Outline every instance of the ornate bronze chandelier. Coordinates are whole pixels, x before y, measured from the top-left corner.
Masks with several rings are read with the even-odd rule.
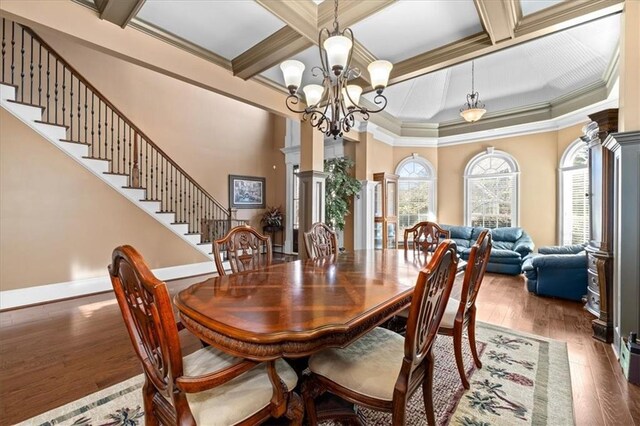
[[[311,71],[314,77],[322,76],[323,80],[322,85],[310,84],[302,88],[307,106],[303,109],[295,109],[302,100],[298,92],[305,66],[302,62],[295,60],[284,61],[280,66],[283,73],[285,82],[290,94],[286,100],[286,107],[293,112],[303,114],[303,120],[309,120],[312,126],[317,128],[327,136],[333,136],[334,139],[353,128],[357,113],[362,120],[369,120],[370,114],[382,111],[387,106],[387,98],[382,94],[387,85],[390,72],[393,66],[388,60],[376,60],[368,65],[371,85],[376,92],[373,102],[379,107],[371,110],[359,105],[362,87],[354,84],[348,84],[349,80],[357,78],[362,74],[359,69],[351,66],[354,38],[352,30],[348,27],[341,31],[338,22],[338,0],[335,0],[333,31],[323,28],[319,33],[318,44],[322,67],[314,66]]]

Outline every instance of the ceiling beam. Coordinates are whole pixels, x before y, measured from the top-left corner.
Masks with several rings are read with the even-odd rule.
[[[100,14],[100,18],[113,23],[123,28],[125,28],[130,21],[134,18],[145,2],[145,0],[97,0],[96,5]]]
[[[233,74],[246,80],[278,64],[296,54],[312,46],[317,45],[319,29],[325,27],[332,28],[333,14],[333,3],[327,0],[318,6],[310,1],[255,0],[263,7],[287,24],[286,26],[241,54],[232,60]],[[351,0],[339,3],[339,14],[340,24],[344,27],[350,26],[392,4],[395,0],[377,0],[361,1]],[[363,72],[371,61],[375,59],[374,55],[356,41],[353,54],[353,65]]]
[[[514,6],[515,0],[505,0],[501,1],[489,0],[474,0],[477,12],[484,28],[491,40],[493,45],[501,41],[514,38],[514,31],[518,21]]]
[[[461,63],[557,32],[607,16],[621,12],[624,5],[624,0],[575,0],[560,3],[536,13],[525,16],[518,23],[514,31],[514,37],[493,43],[489,35],[484,32],[473,35],[449,44],[415,56],[394,64],[390,77],[389,86],[429,73]],[[516,16],[522,13],[517,9],[512,9],[510,13]],[[364,91],[372,91],[371,86]],[[357,82],[362,85],[364,81]]]

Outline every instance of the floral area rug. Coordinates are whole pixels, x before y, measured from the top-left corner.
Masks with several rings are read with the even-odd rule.
[[[435,345],[434,404],[439,425],[480,426],[505,425],[552,425],[557,426],[574,424],[569,366],[565,343],[514,331],[484,323],[478,323],[476,332],[483,368],[475,370],[466,339],[463,343],[464,362],[471,386],[467,392],[463,389],[456,369],[451,338],[439,336]],[[90,425],[133,426],[145,424],[141,391],[143,376],[137,376],[128,380],[23,422],[21,425]],[[408,402],[407,426],[426,425],[422,395],[419,389]],[[358,414],[365,425],[386,425],[392,423],[390,414],[358,407]]]

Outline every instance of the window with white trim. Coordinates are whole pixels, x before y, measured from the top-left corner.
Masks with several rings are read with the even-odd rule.
[[[560,162],[560,177],[559,181],[560,189],[560,244],[565,245],[586,243],[589,238],[589,227],[590,205],[588,197],[589,189],[588,146],[582,140],[578,139],[571,144],[565,151]]]
[[[420,221],[435,220],[435,171],[432,165],[425,159],[415,154],[400,162],[396,169],[396,173],[399,177],[398,184],[398,226],[401,231],[414,225]]]
[[[488,148],[486,152],[476,155],[467,165],[465,172],[465,225],[470,226],[492,228],[518,226],[519,186],[519,166],[512,156],[504,152]]]

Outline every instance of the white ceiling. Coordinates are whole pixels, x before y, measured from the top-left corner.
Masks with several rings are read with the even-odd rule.
[[[556,4],[561,3],[567,0],[521,0],[520,3],[523,16],[527,16],[528,15],[547,8],[555,5]]]
[[[351,27],[357,39],[375,55],[380,59],[385,59],[394,63],[482,31],[482,27],[473,0],[441,1],[430,1],[400,0],[381,11],[357,23]]]
[[[252,0],[217,0],[213,1],[193,0],[147,0],[136,17],[200,46],[230,60],[286,25],[283,22]]]
[[[488,55],[475,61],[475,87],[490,113],[547,102],[581,88],[600,81],[615,51],[619,36],[620,16],[612,16]],[[386,111],[404,121],[423,121],[439,123],[459,119],[459,110],[471,88],[471,63],[465,63],[389,87],[385,92],[389,102]],[[372,99],[374,94],[367,94],[365,98]]]
[[[523,108],[552,100],[600,81],[615,51],[619,36],[619,14],[488,55],[476,60],[476,88],[490,113],[516,108]],[[400,0],[352,26],[355,38],[376,56],[394,63],[482,31],[482,27],[473,0]],[[253,0],[147,0],[138,14],[138,18],[231,60],[284,26],[283,22]],[[441,123],[459,119],[459,111],[471,86],[471,63],[464,63],[389,87],[385,93],[390,101],[386,111],[402,121]],[[318,48],[314,46],[294,56],[306,65],[302,84],[321,83],[321,77],[312,77],[311,67],[319,65]],[[521,0],[522,11],[525,16],[557,4],[563,0]],[[260,74],[283,87],[283,78],[278,65]],[[324,0],[311,0],[318,4]]]

